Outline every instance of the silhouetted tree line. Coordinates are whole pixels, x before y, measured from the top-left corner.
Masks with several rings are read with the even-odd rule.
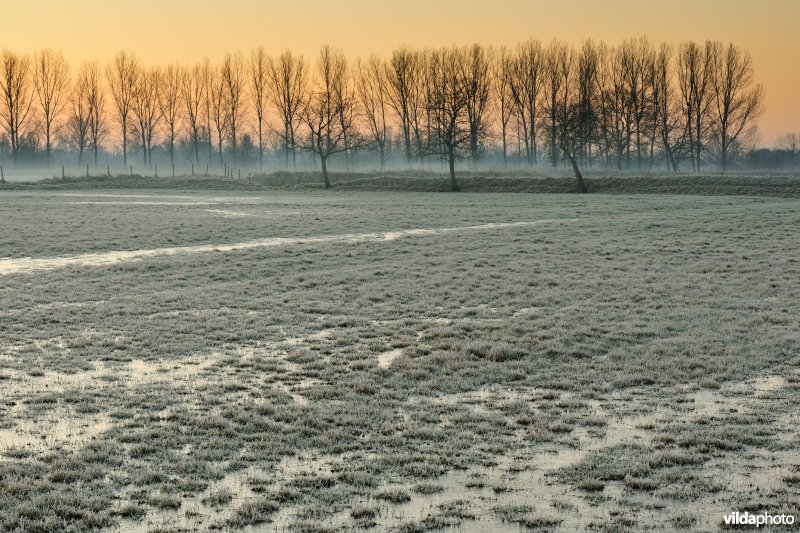
[[[134,153],[144,165],[152,165],[154,149],[174,164],[177,156],[196,164],[265,166],[265,156],[294,169],[300,152],[313,155],[329,187],[328,164],[334,155],[349,168],[352,158],[372,154],[382,170],[390,157],[410,165],[446,165],[456,190],[455,163],[461,158],[519,166],[571,166],[582,189],[581,168],[701,170],[710,163],[724,170],[753,149],[758,119],[763,111],[764,88],[756,83],[751,55],[736,45],[712,41],[654,45],[645,37],[626,40],[617,47],[588,39],[576,48],[556,40],[546,44],[532,39],[513,48],[495,49],[479,45],[433,49],[401,47],[385,58],[374,56],[353,63],[339,50],[325,44],[313,63],[287,50],[270,57],[262,47],[247,54],[229,52],[218,65],[207,60],[195,65],[145,66],[130,52],[119,52],[107,66],[88,61],[73,72],[61,53],[49,49],[29,55],[4,49],[0,58],[1,124],[0,155],[7,160],[52,163],[54,149],[81,165],[91,160],[97,165],[100,152],[119,154],[126,169]]]

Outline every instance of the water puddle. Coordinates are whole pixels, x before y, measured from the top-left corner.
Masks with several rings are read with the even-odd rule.
[[[181,254],[228,252],[259,248],[279,247],[293,245],[309,245],[335,243],[350,243],[393,240],[403,237],[430,236],[470,231],[505,229],[551,223],[567,222],[578,219],[554,219],[527,222],[499,223],[446,228],[424,229],[415,229],[381,233],[347,234],[296,238],[280,237],[248,241],[230,244],[215,244],[106,252],[89,253],[74,256],[41,258],[12,258],[0,259],[0,275],[34,272],[72,266],[105,266],[149,258]]]
[[[200,206],[213,204],[215,202],[197,201],[174,202],[166,201],[74,201],[68,203],[71,205],[114,205],[137,206]]]
[[[238,211],[215,209],[203,209],[207,212],[221,215],[225,218],[244,218],[248,217],[259,218],[267,218],[276,216],[297,215],[302,213],[299,211],[263,211],[259,213],[250,213]]]
[[[163,195],[129,194],[93,193],[62,193],[58,196],[69,197],[102,198],[141,199],[147,199],[192,200],[198,202],[203,202],[203,206],[212,203],[238,203],[249,204],[264,203],[268,201],[266,197],[250,196],[216,196],[194,195]],[[143,202],[131,201],[107,201],[103,202],[92,202],[99,204],[106,203],[111,204],[115,203],[134,204],[144,204]],[[180,205],[182,202],[175,202],[175,205]],[[192,205],[187,202],[182,205]]]
[[[381,368],[386,368],[390,367],[393,361],[402,355],[402,349],[395,349],[379,354],[378,359],[378,366]]]
[[[33,420],[17,421],[13,428],[0,429],[0,461],[4,453],[12,449],[12,455],[21,451],[35,453],[62,447],[73,449],[95,438],[112,427],[109,417],[104,415],[90,416],[80,416],[67,412],[63,409],[58,408],[49,412],[41,419]]]
[[[230,473],[219,480],[212,482],[208,488],[196,495],[181,498],[179,509],[148,509],[147,515],[140,521],[126,519],[114,530],[129,533],[142,533],[159,528],[184,531],[197,531],[215,529],[229,530],[226,521],[234,516],[238,508],[270,492],[279,490],[293,480],[309,476],[331,476],[333,464],[342,462],[341,457],[302,454],[295,457],[284,457],[274,467],[267,470],[253,467]],[[270,522],[242,528],[234,529],[245,531],[271,531],[287,525],[291,522],[297,509],[288,504],[283,506],[270,518]]]

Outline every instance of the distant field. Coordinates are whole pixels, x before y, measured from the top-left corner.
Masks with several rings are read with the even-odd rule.
[[[341,190],[256,190],[189,190],[187,180],[166,191],[143,178],[124,190],[97,183],[55,183],[0,191],[0,530],[23,531],[108,529],[121,531],[243,529],[426,531],[455,526],[466,531],[680,529],[716,530],[729,511],[800,513],[800,245],[800,201],[792,178],[775,177],[740,195],[644,194],[435,194]],[[781,193],[766,194],[772,179]]]

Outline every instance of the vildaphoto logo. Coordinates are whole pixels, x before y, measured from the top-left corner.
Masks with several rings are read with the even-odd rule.
[[[779,514],[774,515],[766,513],[755,514],[747,512],[739,512],[737,511],[723,516],[725,525],[748,525],[757,527],[772,525],[793,525],[795,522],[795,515]]]

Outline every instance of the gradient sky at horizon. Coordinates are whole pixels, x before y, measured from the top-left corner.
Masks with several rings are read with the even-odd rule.
[[[655,42],[715,39],[739,44],[753,54],[757,80],[766,86],[766,111],[761,120],[762,144],[772,145],[779,136],[790,131],[800,132],[800,69],[795,65],[800,56],[800,0],[684,0],[642,2],[631,0],[567,0],[560,2],[512,0],[406,0],[399,2],[368,0],[306,0],[300,3],[244,0],[5,0],[2,12],[6,21],[0,36],[0,48],[28,51],[48,47],[60,49],[73,65],[86,60],[108,61],[119,49],[134,52],[145,64],[188,63],[207,57],[218,61],[226,51],[249,50],[262,44],[271,54],[286,48],[313,58],[323,42],[339,47],[350,57],[365,57],[372,53],[387,56],[397,45],[432,46],[478,42],[492,46],[512,45],[532,37],[548,42],[555,37],[576,45],[585,37],[616,44],[626,38],[645,35]]]

